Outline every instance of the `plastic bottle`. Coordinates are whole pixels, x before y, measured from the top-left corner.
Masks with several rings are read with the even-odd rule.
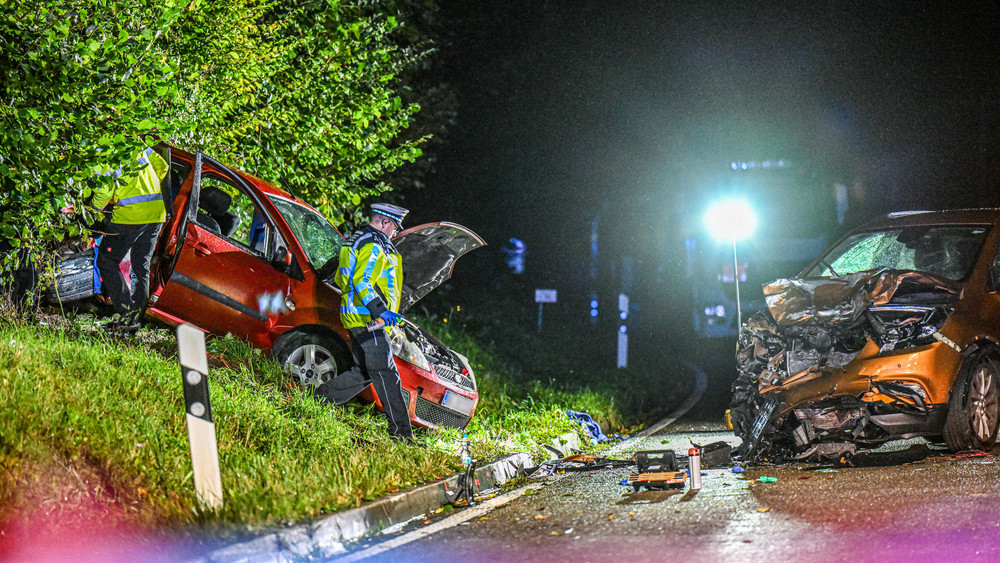
[[[463,466],[468,466],[472,463],[471,456],[470,447],[469,445],[468,434],[463,434],[462,437],[460,451],[461,462]]]
[[[688,467],[690,479],[690,489],[697,490],[701,488],[701,453],[700,448],[694,447],[689,449],[689,463]]]

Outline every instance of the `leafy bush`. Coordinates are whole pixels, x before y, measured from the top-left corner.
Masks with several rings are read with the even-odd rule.
[[[397,75],[422,58],[424,51],[404,46],[415,42],[394,37],[400,26],[391,3],[370,3],[362,7],[323,0],[236,0],[224,2],[165,0],[161,2],[84,0],[6,3],[0,13],[0,235],[20,246],[78,236],[95,217],[84,205],[95,188],[115,178],[97,173],[98,169],[131,169],[138,150],[161,139],[188,149],[198,149],[274,181],[282,180],[338,223],[366,197],[390,188],[379,179],[419,155],[422,138],[402,140],[401,134],[420,107],[402,101]],[[59,214],[63,206],[74,206],[78,215]]]

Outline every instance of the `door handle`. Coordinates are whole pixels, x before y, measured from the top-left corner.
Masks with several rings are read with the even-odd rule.
[[[202,243],[195,243],[193,248],[195,253],[201,256],[207,256],[213,253],[209,248],[209,247]]]

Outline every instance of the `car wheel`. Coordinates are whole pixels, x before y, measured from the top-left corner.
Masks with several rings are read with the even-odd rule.
[[[284,340],[275,350],[272,355],[292,377],[295,382],[304,387],[317,387],[349,368],[351,364],[351,357],[345,345],[337,338],[309,332],[297,332]]]
[[[946,444],[953,451],[976,449],[982,450],[989,449],[995,441],[1000,417],[1000,401],[998,401],[998,365],[994,357],[981,352],[966,362],[953,387],[948,405],[948,412],[943,433]]]

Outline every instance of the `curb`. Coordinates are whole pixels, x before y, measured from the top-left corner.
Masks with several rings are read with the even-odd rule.
[[[339,512],[319,521],[301,525],[264,535],[255,539],[218,549],[194,561],[209,563],[249,563],[292,560],[317,556],[328,558],[346,554],[348,550],[345,544],[360,539],[371,531],[383,529],[432,511],[448,503],[448,496],[457,486],[458,476],[454,475],[444,480],[424,485],[374,501],[360,507]],[[492,488],[524,473],[524,469],[535,465],[532,455],[523,452],[514,454],[475,470],[478,489]]]

